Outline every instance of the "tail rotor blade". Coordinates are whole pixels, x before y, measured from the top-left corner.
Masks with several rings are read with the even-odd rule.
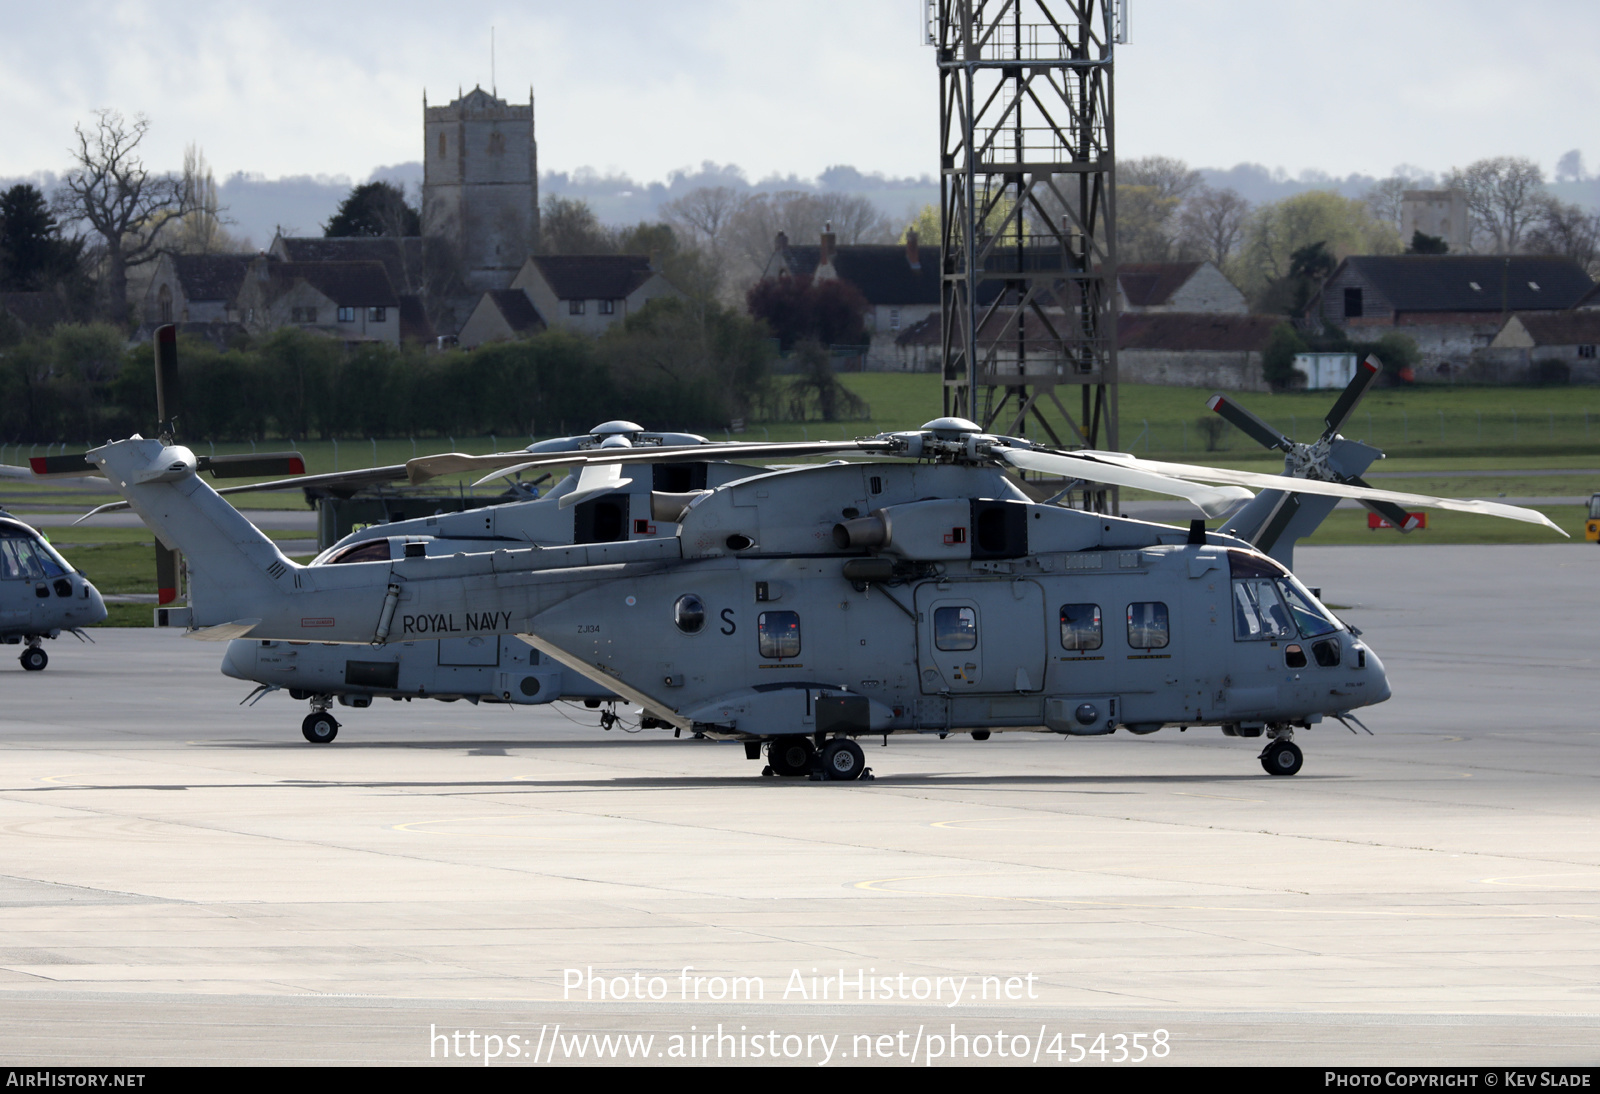
[[[1293,449],[1293,443],[1288,437],[1242,406],[1229,400],[1220,393],[1212,396],[1207,406],[1265,447],[1288,452]]]
[[[1382,365],[1375,355],[1370,355],[1357,366],[1354,377],[1341,394],[1325,418],[1326,427],[1323,435],[1326,439],[1336,434],[1348,419],[1382,371]]]
[[[1377,514],[1403,533],[1411,530],[1411,514],[1401,506],[1392,502],[1372,500],[1363,500],[1362,504],[1371,511]],[[1371,489],[1370,485],[1359,476],[1347,476],[1344,481],[1356,486]]]
[[[79,477],[100,476],[101,472],[98,466],[88,462],[86,453],[79,452],[50,456],[38,456],[30,457],[29,464],[34,475],[40,477]]]
[[[304,459],[299,452],[244,453],[231,455],[198,457],[197,464],[199,469],[210,472],[214,478],[255,478],[269,476],[303,475],[305,471]]]
[[[158,593],[158,604],[170,604],[176,600],[178,595],[178,578],[181,556],[179,552],[166,547],[158,541],[155,546],[156,558],[156,570]]]
[[[155,372],[158,422],[158,434],[165,437],[174,433],[173,427],[177,412],[178,395],[176,329],[175,325],[169,324],[157,328],[155,335]]]

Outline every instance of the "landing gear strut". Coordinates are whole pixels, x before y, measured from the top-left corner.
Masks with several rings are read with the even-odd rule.
[[[332,703],[331,697],[326,695],[312,696],[312,711],[302,722],[302,734],[307,741],[314,744],[328,744],[336,738],[339,727],[338,721],[329,713]]]
[[[28,671],[42,671],[48,663],[48,657],[45,651],[39,646],[37,638],[33,638],[20,656],[19,660],[23,668]]]

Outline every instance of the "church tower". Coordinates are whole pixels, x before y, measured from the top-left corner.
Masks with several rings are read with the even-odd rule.
[[[446,106],[428,107],[424,96],[425,135],[422,223],[424,237],[445,240],[456,250],[466,288],[476,291],[506,288],[538,243],[539,225],[537,153],[532,89],[527,106],[513,105],[477,87]]]

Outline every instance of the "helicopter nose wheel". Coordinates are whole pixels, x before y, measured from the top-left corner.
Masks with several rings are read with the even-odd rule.
[[[859,779],[868,774],[863,751],[856,742],[848,738],[836,738],[825,746],[822,753],[821,773],[824,780],[833,781],[847,781]]]
[[[772,739],[768,747],[769,765],[774,775],[789,777],[802,777],[811,773],[816,753],[810,739],[802,735],[791,735]]]
[[[302,724],[302,734],[308,742],[315,744],[326,744],[332,742],[337,735],[339,724],[330,713],[314,711],[305,718]]]
[[[22,653],[19,658],[20,663],[25,670],[34,672],[43,670],[48,663],[48,657],[45,651],[37,646],[29,646]]]
[[[1276,740],[1265,748],[1259,758],[1264,769],[1268,774],[1278,776],[1292,776],[1301,769],[1303,762],[1303,753],[1293,742],[1285,740]]]

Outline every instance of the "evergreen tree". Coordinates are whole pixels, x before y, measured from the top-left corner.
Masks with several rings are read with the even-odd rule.
[[[421,235],[420,213],[406,203],[402,191],[390,183],[379,181],[354,187],[335,214],[324,226],[325,238],[398,236],[413,237]]]

